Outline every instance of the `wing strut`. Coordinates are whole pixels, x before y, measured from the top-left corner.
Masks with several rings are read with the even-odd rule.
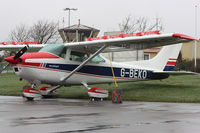
[[[63,86],[62,84],[64,84],[64,82],[68,79],[75,73],[78,71],[86,64],[92,59],[100,53],[106,48],[106,45],[104,45],[91,56],[83,62],[76,68],[72,71],[71,70],[71,74],[70,72],[68,76],[67,74],[67,76],[60,79],[61,81],[60,80],[60,85],[55,86],[55,87],[48,91],[50,92],[47,93],[50,93]]]

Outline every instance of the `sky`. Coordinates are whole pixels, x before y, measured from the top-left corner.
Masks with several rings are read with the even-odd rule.
[[[60,21],[60,28],[63,28],[63,16],[65,21],[65,28],[68,24],[68,12],[62,10],[65,8],[77,8],[77,11],[71,11],[71,25],[78,23],[78,18],[82,24],[96,28],[100,30],[100,35],[103,35],[104,32],[113,31],[119,31],[119,24],[124,20],[126,16],[130,15],[134,17],[147,17],[151,22],[156,21],[157,16],[162,21],[164,28],[164,33],[169,33],[173,32],[186,34],[188,35],[195,36],[195,5],[197,5],[197,37],[200,38],[200,0],[136,0],[0,0],[0,42],[7,41],[9,33],[18,25],[23,24],[30,26],[38,21],[43,19],[56,21]]]

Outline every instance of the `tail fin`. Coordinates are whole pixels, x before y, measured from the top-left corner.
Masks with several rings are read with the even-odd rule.
[[[178,44],[176,44],[172,45],[164,46],[161,50],[153,59],[141,61],[127,62],[129,64],[136,65],[134,66],[139,66],[156,71],[173,71],[174,68],[180,51],[182,46],[182,43]]]
[[[174,67],[175,67],[178,56],[182,46],[182,44],[174,44],[176,45],[172,45],[164,46],[158,54],[153,59],[149,60],[151,65],[155,64],[154,65],[154,66],[157,70],[168,71],[173,71]]]

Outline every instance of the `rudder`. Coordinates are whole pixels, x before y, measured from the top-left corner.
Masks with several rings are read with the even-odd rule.
[[[176,44],[172,45],[164,46],[161,50],[157,55],[157,56],[150,60],[149,61],[154,64],[155,63],[156,65],[155,66],[157,70],[168,71],[173,71],[174,67],[175,67],[178,56],[182,46],[182,42],[181,44]]]
[[[153,58],[149,60],[136,61],[128,62],[125,63],[130,64],[138,67],[140,66],[142,68],[151,70],[156,71],[173,71],[174,68],[180,51],[182,46],[182,43],[178,44],[176,44],[165,46],[161,49],[159,53]]]

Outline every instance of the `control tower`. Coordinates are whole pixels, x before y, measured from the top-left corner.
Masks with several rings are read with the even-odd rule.
[[[97,36],[100,31],[100,30],[87,26],[80,24],[80,22],[79,20],[79,24],[70,26],[68,27],[63,28],[58,30],[61,36],[64,43],[67,42],[76,42],[83,41],[87,40],[88,37],[97,37]]]

